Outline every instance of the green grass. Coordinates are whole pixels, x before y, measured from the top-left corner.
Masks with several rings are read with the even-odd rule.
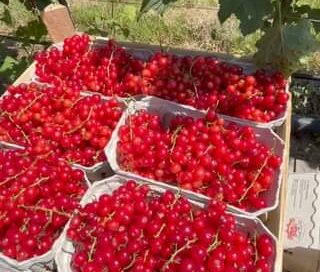
[[[172,8],[162,17],[152,12],[145,15],[138,22],[136,19],[138,8],[136,5],[114,5],[113,16],[112,15],[110,3],[99,3],[94,5],[82,4],[74,4],[72,7],[72,14],[77,25],[77,28],[83,31],[98,35],[110,35],[120,40],[128,40],[134,42],[138,42],[156,44],[162,44],[168,46],[182,47],[192,49],[201,49],[222,52],[234,53],[238,55],[245,55],[254,50],[254,41],[252,36],[245,39],[242,37],[238,29],[238,23],[231,20],[222,26],[218,23],[216,14],[211,10],[204,10]],[[202,2],[215,1],[211,0],[198,0]]]
[[[34,13],[33,15],[31,11],[26,10],[22,3],[16,0],[13,0],[9,2],[8,10],[9,9],[10,11],[12,20],[11,21],[11,25],[5,24],[4,23],[0,21],[0,29],[4,31],[10,31],[17,28],[18,26],[23,25],[24,25],[35,18]],[[0,3],[0,15],[2,18],[1,14],[3,14],[5,7],[6,6]]]
[[[110,3],[96,1],[97,5],[77,4],[75,1],[72,7],[72,13],[79,29],[93,34],[114,36],[116,39],[155,44],[161,44],[169,46],[181,47],[191,49],[200,49],[231,54],[240,57],[249,57],[255,53],[256,49],[255,44],[261,34],[257,33],[244,37],[240,34],[237,19],[229,19],[226,23],[221,26],[218,21],[215,11],[183,8],[171,8],[165,13],[164,17],[160,17],[153,13],[149,13],[143,16],[140,22],[136,22],[136,13],[139,7],[138,5],[133,5],[127,6],[118,4],[114,6],[114,11],[112,16]],[[315,73],[320,73],[320,51],[306,59],[303,69]],[[216,6],[218,0],[181,0],[176,2],[177,6],[183,5],[202,6]],[[299,3],[304,4],[310,4],[314,7],[320,8],[320,0],[300,0]]]
[[[95,35],[108,36],[112,36],[119,40],[156,44],[160,44],[167,46],[180,47],[190,49],[200,49],[218,52],[223,52],[240,57],[246,57],[251,55],[256,51],[255,43],[259,36],[259,32],[244,38],[239,31],[237,19],[228,20],[222,27],[219,23],[215,11],[189,8],[172,8],[167,11],[163,18],[152,12],[143,16],[139,22],[135,18],[140,5],[131,5],[113,4],[113,11],[110,1],[100,1],[98,0],[94,2],[82,0],[83,1],[74,1],[71,7],[74,20],[79,30]],[[25,10],[21,3],[17,0],[10,0],[10,11],[13,15],[12,29],[33,19],[34,15],[30,12]],[[216,7],[219,0],[178,0],[175,4],[176,6],[209,7]],[[312,55],[306,62],[304,69],[313,72],[320,73],[320,52]],[[299,3],[304,4],[309,4],[320,8],[320,0],[300,0]],[[4,28],[8,27],[0,24],[0,30]],[[2,8],[0,3],[0,13]]]
[[[320,110],[319,106],[320,100],[320,86],[316,82],[304,80],[297,80],[292,83],[290,89],[292,94],[293,102],[293,112],[300,116],[306,116],[320,118]]]
[[[320,1],[318,0],[301,0],[297,3],[302,5],[304,4],[308,4],[313,8],[320,8]]]
[[[179,0],[175,3],[178,5],[189,5],[203,7],[203,6],[208,7],[218,6],[218,0]]]
[[[179,22],[182,18],[177,18],[176,22],[171,22],[162,18],[156,14],[148,14],[142,17],[140,21],[136,21],[137,9],[135,5],[118,6],[114,8],[114,14],[112,17],[111,5],[107,3],[102,4],[90,5],[90,10],[86,4],[80,6],[78,5],[72,7],[72,13],[78,28],[91,34],[102,35],[110,35],[120,40],[129,40],[135,42],[141,42],[158,44],[160,41],[165,44],[179,44],[183,42],[189,34],[184,22]],[[88,12],[84,13],[85,8]]]

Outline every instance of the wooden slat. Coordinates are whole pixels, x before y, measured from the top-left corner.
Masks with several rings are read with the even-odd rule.
[[[30,82],[35,72],[35,62],[34,62],[19,76],[13,84],[14,85],[20,85],[18,84]]]
[[[273,233],[278,237],[278,241],[276,267],[275,272],[281,272],[283,267],[283,255],[284,235],[285,227],[284,222],[286,214],[287,190],[288,185],[289,165],[290,145],[291,123],[291,96],[288,105],[288,114],[285,122],[277,131],[277,132],[285,142],[285,150],[284,161],[283,176],[280,193],[279,205],[277,209],[269,213],[266,224]]]

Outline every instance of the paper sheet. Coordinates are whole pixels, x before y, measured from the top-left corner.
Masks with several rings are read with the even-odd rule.
[[[287,214],[285,222],[285,243],[284,245],[286,249],[298,247],[305,248],[316,249],[320,250],[320,173],[307,173],[305,174],[291,174],[289,177],[288,186],[287,209]]]

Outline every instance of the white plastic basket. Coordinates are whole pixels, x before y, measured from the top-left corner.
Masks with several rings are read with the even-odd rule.
[[[5,268],[9,269],[9,271],[16,271],[27,272],[32,271],[31,268],[41,263],[47,263],[51,262],[54,258],[56,252],[63,240],[61,234],[59,237],[54,243],[52,247],[49,251],[42,255],[38,256],[36,256],[27,260],[19,262],[4,255],[0,253],[0,259],[1,261],[0,266],[0,270],[2,266]]]
[[[180,190],[176,186],[146,178],[136,174],[122,170],[118,164],[117,157],[117,151],[118,135],[120,127],[125,124],[128,117],[132,113],[132,109],[137,110],[145,109],[150,112],[157,113],[165,125],[169,124],[171,119],[176,115],[181,115],[190,116],[194,118],[201,118],[205,116],[203,112],[192,109],[190,107],[181,105],[154,97],[147,97],[139,102],[133,102],[125,112],[121,118],[105,150],[111,167],[116,174],[118,174],[135,179],[141,179],[151,184],[155,184],[164,188],[169,188],[173,190]],[[279,193],[281,182],[283,165],[279,170],[275,172],[272,183],[272,187],[267,191],[263,193],[267,203],[267,207],[262,209],[250,212],[243,211],[242,209],[229,205],[229,208],[235,211],[249,215],[257,216],[274,209],[278,206],[279,198]],[[284,149],[284,144],[282,140],[275,132],[270,129],[253,127],[257,139],[269,147],[273,149],[276,155],[283,157]],[[209,198],[201,194],[192,192],[192,191],[181,189],[191,199],[198,201],[207,202]],[[246,124],[234,122],[243,127]],[[225,120],[227,124],[230,120]]]
[[[231,212],[227,212],[236,217],[237,226],[243,231],[248,233],[252,235],[257,234],[268,234],[272,239],[275,252],[271,259],[272,270],[270,271],[275,271],[275,265],[277,244],[277,240],[273,234],[269,231],[259,219],[252,217],[244,215],[235,214]],[[110,194],[126,182],[127,178],[116,175],[114,176],[96,183],[85,195],[81,201],[81,205],[85,206],[86,204],[91,202],[95,200],[100,196],[104,194]],[[68,226],[68,224],[61,237],[61,242],[55,256],[55,260],[58,268],[58,272],[73,272],[71,267],[71,263],[72,255],[74,252],[74,247],[71,241],[67,239],[66,233]],[[150,189],[155,192],[160,194],[165,192],[166,189],[158,186],[150,184]],[[203,203],[194,201],[189,201],[195,206],[202,208],[205,206]],[[135,181],[139,183],[139,179]],[[182,191],[182,195],[187,196],[183,193]]]
[[[87,172],[88,173],[93,173],[100,170],[104,165],[105,163],[105,161],[101,161],[91,166],[85,166],[77,163],[73,164],[74,166],[83,170]],[[116,98],[117,100],[120,104],[121,108],[125,111],[127,107],[128,102],[128,99]],[[115,98],[110,97],[102,96],[104,95],[99,94],[104,101],[106,101]],[[93,95],[93,93],[83,92],[81,92],[81,96],[83,96],[84,97]],[[107,161],[109,161],[109,158],[107,158]]]
[[[18,270],[4,263],[3,264],[0,260],[0,271],[3,272],[21,272],[21,270]],[[22,271],[25,272],[34,272],[28,269]]]
[[[253,63],[244,62],[240,60],[229,55],[222,54],[202,51],[198,51],[177,49],[173,49],[169,50],[169,53],[172,53],[178,56],[187,56],[185,55],[196,56],[201,55],[215,57],[229,63],[241,66],[246,73],[252,73],[258,69]],[[241,118],[225,115],[220,115],[226,120],[256,127],[265,128],[270,128],[277,127],[281,126],[284,122],[287,116],[288,108],[288,103],[287,103],[285,111],[282,113],[275,119],[269,122],[265,122],[265,123],[242,119]],[[145,60],[149,58],[152,54],[161,50],[161,48],[157,46],[143,45],[136,44],[132,43],[122,43],[123,47],[131,54],[134,56]],[[97,37],[94,43],[99,44],[99,46],[103,46],[104,43],[108,41],[108,39],[100,37]],[[286,93],[289,94],[289,82],[288,82],[285,89]],[[197,109],[191,106],[187,106],[192,109],[197,110]]]
[[[20,271],[25,272],[30,272],[41,271],[41,264],[48,264],[52,263],[55,253],[61,242],[61,234],[60,234],[53,244],[51,250],[50,250],[42,255],[33,257],[29,259],[20,262],[14,259],[10,258],[6,256],[0,252],[0,272],[4,272],[8,271],[16,272]],[[84,181],[88,188],[88,190],[91,186],[91,184],[87,177],[85,171],[84,173]],[[1,145],[0,149],[12,149],[12,147],[5,146]],[[37,270],[35,270],[35,267],[38,267]]]
[[[137,96],[129,98],[117,98],[107,97],[100,94],[96,93],[81,92],[79,96],[84,97],[90,96],[94,94],[97,94],[101,96],[102,100],[107,101],[111,99],[115,99],[119,102],[120,106],[124,112],[126,110],[127,106],[130,102],[131,101],[139,101],[146,96]],[[101,169],[106,161],[102,161],[90,166],[86,166],[76,163],[72,165],[87,172],[88,173],[93,173]],[[11,143],[3,141],[0,141],[0,145],[1,145],[17,149],[24,149],[24,146],[22,146],[18,144]],[[6,92],[0,98],[0,100],[3,96],[8,94],[8,92]]]
[[[175,48],[169,48],[168,53],[171,53],[177,56],[205,56],[216,57],[216,58],[229,63],[241,66],[246,73],[252,73],[258,69],[253,63],[241,61],[239,59],[226,54],[217,53],[202,51],[187,50]],[[133,56],[143,60],[146,60],[152,56],[156,52],[160,52],[161,50],[160,46],[142,44],[122,42],[118,43],[125,49]],[[259,122],[248,120],[243,119],[236,117],[226,115],[222,115],[227,120],[252,126],[256,127],[267,128],[279,127],[283,124],[287,116],[288,107],[288,103],[287,103],[285,111],[282,113],[275,119],[269,122]],[[109,40],[109,38],[100,36],[96,37],[92,36],[91,46],[95,48],[103,47]],[[60,42],[53,45],[55,47],[59,49],[57,50],[62,50],[63,46],[63,42]],[[40,82],[34,72],[32,79],[33,81]],[[289,82],[288,82],[285,90],[288,95],[289,93]],[[136,100],[140,100],[140,95],[135,96]],[[98,93],[92,92],[83,92],[90,94],[96,94]],[[194,107],[190,106],[189,107],[196,110]]]

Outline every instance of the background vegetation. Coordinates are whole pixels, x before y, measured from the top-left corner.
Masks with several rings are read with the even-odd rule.
[[[137,22],[137,15],[142,1],[125,0],[75,0],[69,1],[72,16],[77,28],[81,31],[96,35],[112,36],[121,41],[128,41],[194,49],[200,49],[230,54],[244,58],[250,58],[256,51],[255,42],[262,36],[259,31],[244,37],[239,29],[239,21],[234,16],[221,25],[218,19],[218,0],[179,0],[162,16],[155,12],[148,12]],[[35,52],[47,45],[46,31],[39,19],[39,14],[33,10],[29,10],[18,0],[11,0],[8,7],[0,3],[0,34],[4,35],[0,39],[0,88],[9,82],[13,82],[16,77],[29,65]],[[318,105],[320,101],[319,88],[318,84],[300,83],[296,81],[293,85],[295,111],[300,114],[319,115]],[[303,71],[308,73],[320,75],[320,50],[304,60]],[[303,0],[303,3],[309,4],[315,8],[320,8],[320,0]],[[7,37],[7,35],[15,36],[15,41]],[[318,38],[320,42],[320,34]]]

